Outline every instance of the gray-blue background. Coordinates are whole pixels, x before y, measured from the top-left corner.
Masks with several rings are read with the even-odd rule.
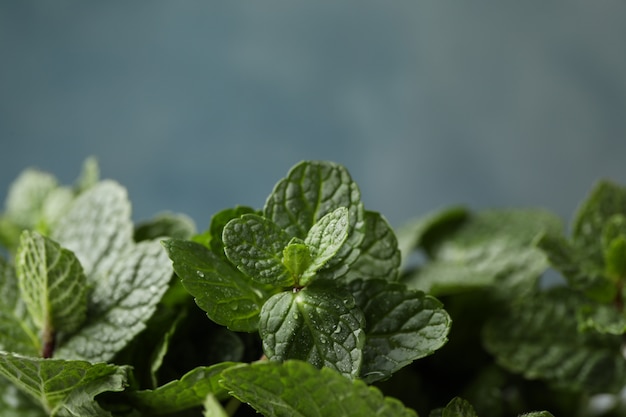
[[[596,179],[607,176],[626,184],[626,4],[617,1],[431,2],[405,1],[237,2],[183,1],[104,2],[86,1],[0,1],[0,189],[4,196],[11,181],[28,165],[55,173],[64,182],[73,181],[85,156],[98,156],[103,176],[116,179],[128,187],[137,221],[166,209],[190,214],[202,230],[214,211],[240,203],[260,207],[276,181],[301,159],[329,159],[345,164],[360,185],[367,208],[383,212],[394,226],[412,217],[449,204],[463,203],[472,207],[545,206],[567,219]]]

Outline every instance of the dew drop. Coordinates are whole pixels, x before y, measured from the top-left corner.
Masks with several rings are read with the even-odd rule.
[[[201,278],[204,278],[205,275],[204,274],[202,271],[197,271],[197,275]]]
[[[338,324],[333,333],[335,333],[336,334],[341,332],[342,330],[342,328],[340,324]]]

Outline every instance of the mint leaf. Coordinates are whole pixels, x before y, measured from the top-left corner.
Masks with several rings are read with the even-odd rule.
[[[573,223],[572,238],[576,247],[585,259],[598,267],[602,267],[603,263],[603,252],[600,238],[603,234],[604,227],[611,217],[615,215],[626,215],[626,189],[616,184],[609,181],[600,181],[595,185],[590,194],[581,206],[577,212]]]
[[[81,193],[85,191],[98,183],[100,179],[100,170],[98,162],[95,157],[87,157],[83,163],[81,172],[75,182],[74,188],[76,189],[77,193]]]
[[[230,417],[228,413],[220,403],[214,396],[209,394],[205,399],[203,404],[204,408],[203,417]]]
[[[343,166],[331,162],[319,161],[305,161],[298,164],[291,169],[286,177],[278,182],[266,202],[263,212],[265,217],[272,220],[291,237],[305,239],[312,226],[325,215],[340,207],[347,207],[349,214],[349,223],[348,238],[337,254],[328,263],[323,272],[324,278],[334,278],[345,274],[349,266],[359,256],[359,248],[364,236],[364,213],[363,206],[360,200],[360,192],[357,185]]]
[[[280,361],[291,359],[305,360],[318,367],[326,366],[350,377],[354,377],[358,375],[362,359],[362,349],[366,339],[362,329],[365,325],[363,315],[355,306],[352,295],[325,282],[317,281],[297,292],[284,292],[274,295],[264,304],[260,314],[259,329],[265,353],[269,359]]]
[[[222,239],[223,229],[230,220],[240,217],[245,214],[259,214],[253,208],[246,206],[235,206],[237,207],[225,209],[213,215],[211,218],[209,229],[198,235],[192,237],[193,241],[200,243],[212,250],[217,255],[225,257],[224,250],[224,244]]]
[[[241,401],[248,403],[260,413],[267,416],[284,417],[360,417],[367,416],[390,417],[418,417],[414,411],[406,408],[398,400],[383,396],[377,388],[369,387],[360,380],[351,381],[340,374],[328,368],[318,369],[307,363],[293,360],[284,363],[268,362],[260,362],[227,370],[223,374],[222,385]]]
[[[413,251],[424,244],[424,240],[429,240],[436,237],[431,235],[436,235],[461,223],[469,214],[467,210],[463,207],[450,207],[430,213],[416,219],[410,221],[398,228],[395,232],[402,257],[401,264],[402,270],[406,267],[410,256]]]
[[[6,210],[4,215],[13,223],[23,229],[34,229],[40,224],[45,222],[43,214],[45,202],[51,192],[59,186],[55,177],[50,174],[34,169],[27,169],[21,173],[11,185],[5,203]]]
[[[401,261],[401,254],[396,237],[391,227],[383,216],[376,212],[365,211],[365,236],[363,241],[360,246],[361,251],[359,256],[351,266],[346,277],[347,280],[358,279],[373,279],[377,278],[390,281],[394,281],[398,279],[399,269]]]
[[[325,265],[331,258],[337,254],[348,237],[349,219],[349,213],[346,207],[340,207],[325,215],[312,226],[308,233],[304,242],[311,251],[311,261],[309,266],[304,272],[299,285],[307,285],[315,275],[317,271]]]
[[[127,368],[103,363],[95,364],[82,361],[68,361],[52,359],[44,359],[24,357],[0,351],[0,374],[6,377],[21,390],[41,404],[44,410],[52,416],[79,416],[76,411],[88,407],[104,416],[111,416],[98,406],[94,398],[98,394],[108,391],[122,391],[127,383]]]
[[[294,279],[282,262],[283,249],[287,246],[291,238],[278,226],[271,221],[255,214],[246,214],[238,218],[231,220],[225,227],[223,232],[224,250],[227,257],[242,272],[253,279],[263,284],[270,284],[276,286],[288,286],[294,284]]]
[[[141,223],[136,226],[134,230],[134,239],[136,242],[166,237],[182,239],[189,239],[195,232],[195,224],[191,218],[183,214],[167,213],[161,213],[152,219]]]
[[[13,267],[0,256],[0,350],[11,351],[26,355],[35,356],[39,354],[40,342],[37,329],[28,315],[26,308],[20,296],[17,278]]]
[[[536,294],[510,306],[510,309],[495,317],[486,324],[483,336],[484,343],[488,351],[495,355],[498,363],[510,371],[522,374],[529,379],[543,379],[557,386],[572,389],[584,389],[591,393],[604,392],[616,392],[622,389],[626,381],[626,363],[622,355],[622,340],[620,336],[604,335],[593,332],[579,333],[576,317],[578,306],[585,302],[581,295],[563,287],[556,287],[548,291]]]
[[[364,312],[366,340],[361,377],[368,383],[387,378],[400,369],[417,359],[430,355],[446,343],[451,323],[451,319],[439,301],[421,292],[407,290],[404,285],[381,280],[355,280],[350,283],[350,289],[356,298],[357,306]]]
[[[130,217],[131,207],[126,191],[121,185],[109,180],[98,183],[76,198],[65,215],[61,217],[51,232],[51,238],[58,242],[64,247],[74,252],[82,265],[91,286],[106,276],[121,254],[132,247],[133,237],[133,224]]]
[[[255,282],[238,270],[223,258],[215,254],[205,247],[198,243],[174,239],[170,239],[163,243],[173,263],[174,270],[181,280],[186,290],[195,297],[196,304],[205,311],[210,319],[219,324],[227,326],[230,330],[252,332],[257,330],[260,310],[264,302],[277,291],[272,287]]]
[[[571,286],[573,288],[583,292],[592,299],[602,302],[610,302],[616,297],[616,287],[613,282],[604,275],[604,268],[593,263],[588,260],[578,247],[571,243],[562,236],[555,234],[547,234],[538,238],[537,245],[547,256],[551,265],[562,274]]]
[[[534,412],[526,413],[519,416],[521,417],[554,417],[554,415],[549,412],[545,411],[536,411],[538,412]]]
[[[516,210],[489,210],[475,214],[447,233],[436,236],[428,241],[426,249],[433,259],[406,279],[407,286],[435,295],[451,294],[478,287],[491,286],[496,293],[506,296],[513,291],[519,294],[529,291],[542,273],[547,269],[548,264],[544,254],[531,244],[541,233],[559,234],[562,228],[560,219],[551,213],[536,209]]]
[[[470,403],[462,398],[456,397],[450,401],[442,411],[441,417],[478,417],[474,409]]]
[[[577,313],[577,317],[579,325],[577,330],[584,332],[592,329],[598,332],[616,335],[621,335],[626,333],[626,318],[623,312],[618,310],[614,305],[596,304],[585,304],[580,307]]]
[[[229,362],[223,362],[212,366],[195,368],[187,373],[179,380],[172,381],[153,390],[145,390],[130,392],[128,395],[133,405],[138,408],[145,414],[169,414],[202,405],[207,396],[211,395],[219,399],[224,399],[228,397],[228,393],[218,383],[223,371],[241,364]]]
[[[167,289],[172,273],[170,262],[166,253],[157,241],[144,241],[134,246],[127,252],[116,257],[115,262],[107,274],[94,284],[89,299],[88,319],[81,329],[59,347],[57,354],[59,358],[83,359],[95,362],[109,360],[140,332],[145,328],[145,323],[154,312],[157,304]]]
[[[16,255],[16,269],[20,291],[23,299],[32,319],[43,335],[43,356],[48,357],[52,355],[57,332],[74,332],[85,321],[87,308],[86,287],[86,279],[81,266],[74,254],[50,239],[33,232],[26,230],[22,233],[21,242]]]

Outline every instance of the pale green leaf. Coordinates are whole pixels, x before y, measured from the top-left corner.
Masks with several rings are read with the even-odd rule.
[[[56,242],[35,232],[25,230],[21,237],[21,242],[16,255],[16,269],[21,296],[35,324],[43,334],[61,332],[73,332],[83,323],[86,317],[87,305],[87,295],[86,279],[79,261],[72,252],[63,248]]]
[[[289,359],[299,359],[304,360],[318,367],[329,367],[349,377],[356,377],[360,369],[365,338],[363,331],[365,324],[363,314],[356,308],[352,295],[325,282],[317,281],[297,292],[288,291],[274,295],[264,304],[260,314],[259,329],[265,354],[271,360],[283,361]]]
[[[17,277],[14,268],[0,256],[0,350],[11,351],[26,355],[37,356],[40,352],[40,341],[38,335],[38,331],[29,316],[19,292]]]
[[[223,371],[241,364],[229,362],[223,362],[212,366],[195,368],[187,373],[179,380],[172,381],[153,390],[132,391],[128,395],[132,404],[144,413],[152,415],[168,414],[202,405],[207,395],[212,395],[219,399],[224,399],[228,397],[227,391],[220,386],[218,382]]]
[[[145,328],[145,323],[153,314],[157,304],[167,289],[173,271],[166,252],[157,241],[144,241],[134,246],[125,253],[117,256],[110,270],[95,283],[90,294],[88,319],[81,329],[59,347],[57,354],[59,358],[82,359],[96,362],[109,360],[140,332]]]
[[[98,162],[95,157],[89,157],[84,160],[81,172],[75,182],[74,188],[76,189],[77,193],[81,193],[85,191],[93,186],[97,184],[100,179],[100,170]]]
[[[104,278],[117,261],[119,256],[127,250],[133,243],[133,224],[130,217],[131,207],[125,188],[113,181],[107,180],[98,183],[77,197],[68,210],[56,223],[51,233],[51,237],[65,248],[73,251],[81,263],[91,286]]]
[[[8,379],[21,390],[39,403],[52,416],[77,416],[74,410],[89,408],[96,410],[103,416],[110,416],[95,403],[94,397],[102,392],[111,391],[121,391],[127,386],[127,368],[103,363],[93,364],[83,361],[66,361],[62,360],[33,358],[0,352],[0,374]]]
[[[345,278],[348,280],[357,279],[373,279],[377,278],[392,281],[397,280],[401,261],[401,254],[396,237],[391,227],[383,216],[376,212],[365,211],[365,237],[360,247],[361,252],[359,256],[351,266]]]
[[[238,218],[231,220],[224,228],[223,234],[224,250],[227,257],[238,269],[251,278],[263,284],[269,284],[277,286],[288,286],[294,284],[294,279],[282,261],[283,250],[288,244],[291,239],[281,228],[271,221],[255,214],[245,214]]]
[[[349,213],[346,207],[340,207],[325,215],[312,226],[307,235],[304,242],[311,251],[311,263],[304,272],[300,284],[305,285],[309,283],[318,270],[324,266],[328,261],[338,253],[346,240],[348,236],[349,222]]]
[[[427,251],[434,258],[406,280],[408,287],[436,295],[450,294],[484,285],[491,286],[496,293],[509,294],[513,291],[520,294],[533,288],[535,282],[548,266],[547,260],[542,251],[533,246],[533,242],[539,235],[548,231],[552,233],[560,233],[562,228],[560,219],[551,213],[542,210],[530,209],[488,210],[474,214],[448,233],[440,234],[435,238],[429,239]]]
[[[293,285],[294,287],[303,286],[306,284],[302,277],[303,275],[311,265],[312,260],[310,248],[301,240],[297,238],[293,238],[283,250],[282,262],[294,279]]]
[[[193,295],[198,306],[205,311],[210,319],[235,331],[242,331],[251,332],[257,330],[260,310],[263,304],[276,290],[272,287],[255,282],[238,270],[223,258],[215,254],[206,247],[195,242],[171,239],[163,243],[173,263],[175,272],[180,278],[186,290]]]
[[[244,402],[248,403],[260,413],[269,417],[416,417],[416,413],[394,398],[386,397],[375,387],[368,387],[363,381],[357,380],[352,381],[329,368],[317,369],[308,363],[293,360],[282,363],[272,362],[260,362],[245,366],[233,368],[224,372],[222,384],[237,398]]]
[[[622,355],[622,337],[591,332],[579,333],[576,317],[578,306],[585,302],[581,295],[564,287],[556,287],[548,291],[536,294],[510,306],[508,310],[494,317],[486,325],[483,339],[486,347],[496,358],[499,364],[513,372],[522,374],[529,379],[543,379],[555,385],[572,389],[584,389],[591,393],[602,392],[618,392],[626,383],[626,363]]]
[[[361,377],[368,383],[387,378],[400,369],[417,359],[430,355],[445,344],[451,324],[451,319],[438,300],[419,291],[410,291],[402,284],[370,279],[371,280],[355,280],[350,283],[350,289],[356,298],[357,306],[364,312],[366,340]]]
[[[44,203],[49,194],[59,186],[56,178],[50,174],[34,169],[27,169],[21,173],[11,185],[5,203],[6,210],[5,214],[13,223],[24,229],[35,229],[37,225],[44,221],[43,216]]]
[[[272,220],[290,236],[305,239],[312,226],[325,215],[340,207],[347,207],[349,214],[349,224],[348,237],[341,249],[328,263],[326,268],[320,272],[327,278],[334,278],[345,274],[350,264],[355,261],[359,254],[360,246],[365,234],[365,223],[363,205],[360,200],[360,190],[346,169],[341,165],[325,161],[303,161],[295,166],[289,171],[288,175],[277,183],[267,200],[263,212],[265,217]]]
[[[583,332],[591,329],[603,333],[618,335],[626,334],[626,317],[623,311],[619,311],[613,304],[596,304],[585,304],[580,307],[577,313],[578,325],[579,331]]]
[[[203,417],[230,417],[227,412],[217,399],[213,395],[209,394],[206,398],[203,404],[204,409],[203,413]]]

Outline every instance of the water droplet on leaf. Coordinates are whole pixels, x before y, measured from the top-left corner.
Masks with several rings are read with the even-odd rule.
[[[197,271],[197,275],[201,278],[204,278],[205,275],[204,274],[202,271]]]

